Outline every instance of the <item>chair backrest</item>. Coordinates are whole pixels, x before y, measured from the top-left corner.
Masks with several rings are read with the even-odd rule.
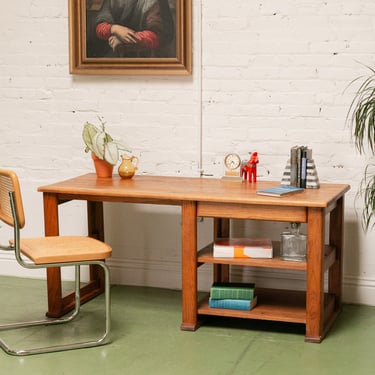
[[[0,169],[0,219],[7,224],[11,226],[15,224],[12,212],[11,200],[10,193],[13,193],[15,205],[16,214],[16,218],[18,222],[19,228],[23,228],[25,224],[25,219],[22,200],[21,192],[18,177],[13,171],[4,169]]]

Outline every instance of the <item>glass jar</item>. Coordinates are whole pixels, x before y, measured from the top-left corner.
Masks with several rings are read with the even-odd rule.
[[[281,234],[280,258],[284,260],[295,261],[306,261],[306,251],[307,247],[306,245],[307,235],[300,233],[300,223],[294,223],[291,223],[291,230]]]

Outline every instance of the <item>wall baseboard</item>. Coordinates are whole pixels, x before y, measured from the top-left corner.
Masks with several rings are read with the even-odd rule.
[[[108,263],[111,269],[112,282],[115,284],[136,285],[150,286],[171,289],[181,289],[181,265],[179,262],[167,261],[152,261],[115,259],[111,258]],[[306,281],[304,272],[278,270],[254,269],[239,267],[232,267],[232,273],[233,281],[251,281],[262,287],[272,287],[276,286],[281,289],[289,289],[304,290]],[[343,284],[343,302],[348,303],[361,304],[375,306],[375,279],[366,278],[360,278],[348,275],[344,275]],[[198,270],[198,289],[201,291],[208,291],[212,282],[212,267],[209,265],[203,265]]]
[[[181,289],[181,266],[180,262],[172,261],[148,260],[122,259],[111,258],[108,262],[111,272],[111,280],[112,284],[145,286],[172,289]],[[304,290],[305,286],[305,276],[303,272],[295,272],[280,270],[250,269],[251,268],[233,267],[232,272],[233,281],[251,281],[262,287],[271,287],[275,285],[281,289],[291,289]],[[361,304],[375,306],[375,279],[367,278],[360,278],[348,275],[344,275],[343,286],[343,301],[346,303]],[[4,254],[0,254],[0,274],[6,276],[12,276],[30,278],[45,278],[45,270],[29,270],[20,267],[11,255]],[[209,265],[204,265],[198,269],[198,289],[201,291],[208,291],[212,282],[212,267]],[[64,271],[63,276],[64,280],[72,280],[74,274],[72,269]],[[85,279],[85,274],[83,271],[83,276]]]

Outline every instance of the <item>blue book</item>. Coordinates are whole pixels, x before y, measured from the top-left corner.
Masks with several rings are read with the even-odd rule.
[[[256,192],[259,195],[263,195],[276,197],[280,197],[291,194],[302,192],[306,189],[287,185],[286,185],[281,185],[277,187],[263,189]]]
[[[212,308],[232,309],[237,310],[242,310],[249,311],[256,305],[257,301],[257,297],[255,297],[251,300],[231,299],[215,299],[209,298],[209,307]]]

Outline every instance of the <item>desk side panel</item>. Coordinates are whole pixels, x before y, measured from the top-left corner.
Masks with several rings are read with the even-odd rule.
[[[304,207],[299,207],[259,205],[229,203],[221,202],[217,203],[213,202],[198,202],[198,216],[205,217],[231,218],[255,220],[264,220],[290,222],[307,222],[307,209]]]

